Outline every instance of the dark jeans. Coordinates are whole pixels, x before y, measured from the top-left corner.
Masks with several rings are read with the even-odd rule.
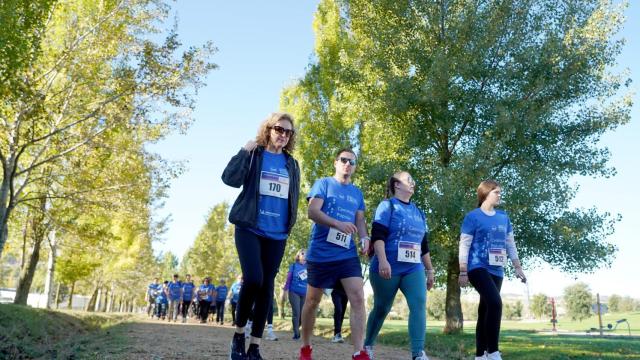
[[[236,316],[237,306],[237,302],[231,302],[231,309],[232,321],[232,325],[236,326]]]
[[[156,315],[158,318],[167,316],[166,315],[167,309],[168,304],[164,303],[156,303]]]
[[[181,306],[182,306],[181,311],[183,319],[184,318],[186,318],[190,307],[192,303],[192,301],[190,300],[183,300]]]
[[[224,300],[220,301],[216,301],[216,322],[220,322],[222,323],[224,322],[224,318],[225,302]]]
[[[333,317],[334,321],[334,335],[341,333],[341,329],[345,314],[348,302],[348,298],[340,282],[338,282],[334,287],[331,294],[332,301],[334,305],[334,313]]]
[[[199,316],[201,321],[205,321],[207,320],[210,304],[210,302],[205,300],[199,300]]]
[[[492,353],[499,350],[498,346],[502,311],[502,303],[500,293],[503,278],[491,274],[485,269],[475,269],[468,272],[469,281],[480,295],[480,300],[478,308],[478,318],[476,328],[476,356],[482,356],[485,351]]]
[[[304,305],[305,300],[305,296],[289,291],[288,293],[289,301],[291,305],[292,311],[292,321],[294,336],[299,337],[300,335],[301,315],[301,311]]]
[[[258,236],[247,230],[236,226],[235,231],[235,242],[242,270],[244,281],[240,293],[237,317],[237,324],[240,328],[245,326],[252,308],[255,302],[255,310],[251,336],[258,338],[262,337],[268,312],[273,300],[274,280],[279,268],[284,252],[286,241],[280,241]]]

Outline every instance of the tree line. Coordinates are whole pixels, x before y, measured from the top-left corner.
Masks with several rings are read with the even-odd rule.
[[[31,287],[43,287],[46,295],[65,293],[70,300],[76,291],[92,295],[86,308],[93,309],[97,301],[114,308],[117,301],[124,309],[133,303],[143,279],[147,279],[159,269],[161,261],[154,256],[152,245],[163,233],[166,219],[153,221],[153,214],[165,196],[170,180],[182,172],[181,163],[170,163],[145,148],[173,132],[185,130],[191,123],[196,94],[206,75],[216,67],[209,59],[216,50],[211,43],[187,47],[180,42],[176,27],[162,30],[170,13],[169,2],[145,0],[83,1],[38,0],[34,1],[3,1],[0,5],[0,111],[0,162],[2,166],[2,180],[0,184],[0,248],[3,282],[9,282],[18,271],[16,303],[25,304]]]

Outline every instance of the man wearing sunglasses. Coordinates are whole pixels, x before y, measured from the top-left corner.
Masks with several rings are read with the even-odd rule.
[[[357,251],[358,247],[354,244],[356,232],[363,243],[361,249],[367,249],[369,240],[364,213],[365,207],[362,191],[350,182],[356,167],[356,154],[350,149],[341,149],[334,160],[335,176],[320,179],[315,182],[308,196],[308,216],[314,223],[311,233],[309,247],[306,255],[307,265],[307,291],[302,313],[302,337],[303,345],[300,351],[299,360],[312,360],[310,340],[315,322],[316,312],[325,288],[333,288],[338,282],[342,284],[351,305],[350,321],[354,351],[352,359],[359,360],[370,360],[364,348],[365,309],[362,273]]]

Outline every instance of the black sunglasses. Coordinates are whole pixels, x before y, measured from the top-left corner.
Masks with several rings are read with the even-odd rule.
[[[294,132],[294,130],[290,129],[286,129],[280,126],[274,126],[271,128],[279,134],[279,135],[283,135],[283,134],[288,137],[290,137]]]
[[[356,164],[356,159],[353,159],[342,157],[341,156],[339,160],[344,164],[346,164],[348,163],[353,166],[357,165]]]

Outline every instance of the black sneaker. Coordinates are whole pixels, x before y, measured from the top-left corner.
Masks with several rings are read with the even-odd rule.
[[[247,360],[247,355],[245,351],[245,341],[244,334],[240,334],[234,333],[234,335],[230,345],[230,349],[229,360]]]
[[[252,348],[251,346],[248,352],[247,351],[247,355],[246,359],[249,360],[263,360],[263,359],[260,354],[259,351],[258,347]]]

